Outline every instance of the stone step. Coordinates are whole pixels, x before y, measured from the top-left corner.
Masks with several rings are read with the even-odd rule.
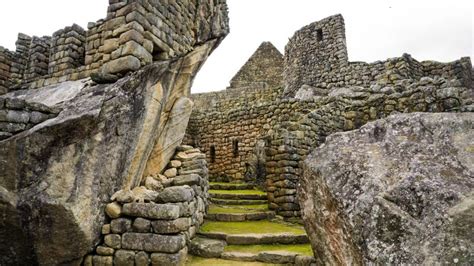
[[[210,189],[213,190],[244,190],[253,189],[254,187],[253,185],[244,183],[234,183],[214,182],[210,182]]]
[[[314,262],[314,258],[311,246],[310,244],[304,244],[282,245],[274,244],[272,245],[229,245],[225,247],[224,251],[221,255],[221,258],[230,260],[249,261],[256,261],[270,263],[292,264],[301,265],[310,265]]]
[[[199,237],[196,237],[191,241],[189,250],[191,255],[207,258],[218,258],[235,261],[259,262],[285,264],[308,265],[315,262],[310,244],[277,245],[226,245],[226,241]]]
[[[247,221],[254,221],[272,219],[275,217],[275,212],[271,211],[266,211],[268,212],[264,212],[246,213],[248,214],[242,213],[209,213],[206,215],[206,219],[214,221],[232,222]]]
[[[227,260],[218,258],[205,258],[193,256],[188,256],[187,261],[185,265],[188,266],[204,266],[202,265],[209,266],[262,266],[277,265],[279,264],[256,262],[247,262],[244,264],[240,261]]]
[[[199,232],[199,235],[213,239],[225,240],[228,245],[250,245],[273,244],[305,244],[310,242],[302,226],[292,225],[281,222],[269,221],[256,221],[232,222],[206,221]]]
[[[266,204],[269,202],[266,200],[234,200],[226,199],[210,198],[210,201],[215,204],[224,205],[255,205]]]
[[[241,200],[266,200],[267,198],[267,193],[262,191],[254,190],[231,190],[233,191],[225,190],[210,190],[209,193],[212,198],[224,199]]]
[[[238,252],[224,252],[221,254],[221,258],[227,260],[239,261],[252,262],[258,262],[275,264],[292,265],[300,265],[309,266],[316,262],[315,261],[314,257],[310,256],[301,255],[297,253],[281,250],[283,251],[263,251],[257,254],[252,253]]]
[[[245,221],[253,221],[260,220],[271,219],[275,217],[275,213],[268,210],[268,205],[248,205],[248,207],[244,206],[246,205],[241,206],[210,205],[208,213],[206,217],[208,220],[217,221],[226,221],[230,222]]]

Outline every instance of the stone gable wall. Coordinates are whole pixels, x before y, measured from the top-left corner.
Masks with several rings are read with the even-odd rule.
[[[181,56],[186,54],[207,40],[220,38],[223,34],[227,34],[229,30],[227,12],[227,5],[225,0],[189,0],[185,1],[165,0],[109,0],[109,4],[106,18],[93,23],[89,23],[87,31],[76,25],[65,28],[54,33],[52,37],[31,37],[19,33],[16,52],[12,52],[14,58],[9,75],[12,83],[9,90],[41,87],[66,81],[82,79],[91,76],[99,82],[108,82],[113,81],[130,71],[134,71],[155,61],[163,60]]]
[[[279,87],[283,85],[283,62],[284,64],[283,55],[269,42],[263,42],[257,50],[249,59],[245,64],[232,79],[230,82],[230,88],[253,87],[256,85],[260,84],[265,87],[274,88]]]

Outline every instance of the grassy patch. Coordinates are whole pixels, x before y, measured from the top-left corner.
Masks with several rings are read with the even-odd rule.
[[[268,205],[237,205],[227,206],[211,205],[209,208],[209,213],[212,214],[233,214],[252,213],[264,211],[268,211]]]
[[[225,194],[242,195],[267,195],[267,193],[263,191],[255,190],[209,190],[209,193],[212,194]]]
[[[274,245],[230,245],[225,248],[225,252],[239,252],[257,254],[263,251],[285,251],[292,252],[307,256],[313,256],[312,248],[310,244],[306,244],[284,245],[276,244]]]
[[[192,256],[188,256],[187,260],[186,265],[193,266],[243,266],[241,265],[250,266],[265,266],[276,265],[274,264],[269,264],[257,262],[248,262],[234,261],[218,259],[210,258],[204,258]]]
[[[283,233],[288,233],[298,235],[305,234],[304,228],[300,226],[278,222],[266,221],[256,221],[234,222],[226,222],[208,221],[201,227],[201,231],[205,233],[208,232],[216,232],[228,234],[260,234]]]
[[[210,185],[214,185],[229,186],[233,186],[244,185],[246,184],[242,182],[236,183],[220,182],[209,182]]]

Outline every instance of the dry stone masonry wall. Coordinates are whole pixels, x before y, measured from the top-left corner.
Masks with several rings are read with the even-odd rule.
[[[431,61],[418,62],[406,53],[401,58],[392,58],[385,61],[378,61],[373,63],[355,62],[349,62],[346,45],[344,18],[340,15],[335,15],[302,28],[291,38],[285,49],[285,80],[286,86],[285,95],[293,97],[303,85],[314,87],[319,90],[330,90],[334,88],[348,86],[362,86],[367,87],[374,84],[392,85],[401,80],[411,79],[417,80],[423,77],[442,77],[446,79],[459,79],[465,87],[470,84],[472,66],[469,58],[462,58],[451,63],[442,63]]]
[[[0,141],[8,138],[22,131],[30,129],[36,125],[52,118],[56,117],[60,110],[48,107],[48,106],[38,103],[32,103],[19,99],[0,98]]]
[[[13,54],[4,48],[0,46],[0,95],[7,93],[9,88],[11,85],[11,70],[12,60]]]
[[[1,68],[2,94],[9,90],[27,88],[36,88],[62,82],[81,79],[91,76],[98,82],[111,82],[130,71],[134,71],[155,61],[178,57],[186,54],[199,45],[210,39],[216,39],[229,31],[227,12],[227,6],[225,0],[189,0],[185,1],[165,0],[110,0],[106,18],[89,24],[87,31],[75,24],[54,33],[52,37],[46,36],[40,38],[19,34],[15,53],[2,48],[0,52]],[[10,60],[4,59],[5,54],[9,54]]]
[[[186,141],[199,147],[205,152],[208,159],[211,178],[220,178],[229,181],[245,180],[260,183],[264,180],[270,207],[280,215],[288,218],[301,216],[297,190],[303,161],[311,149],[323,143],[326,137],[332,133],[356,129],[370,121],[386,117],[392,114],[416,112],[474,112],[474,93],[471,61],[467,57],[451,63],[440,63],[432,61],[419,62],[407,55],[370,64],[361,62],[349,62],[346,48],[344,21],[341,15],[336,15],[311,24],[297,32],[286,47],[284,73],[285,89],[276,87],[265,89],[255,81],[252,88],[246,87],[218,92],[192,95],[196,105],[190,120]],[[260,73],[264,73],[267,65],[270,72],[275,70],[269,62],[260,64]]]
[[[147,177],[142,186],[136,188],[131,191],[122,190],[116,193],[112,197],[113,202],[107,205],[106,212],[111,221],[102,227],[103,238],[100,245],[96,247],[95,254],[87,256],[83,265],[135,265],[139,266],[154,265],[183,265],[186,260],[188,252],[188,245],[204,221],[204,217],[208,206],[208,173],[204,154],[190,146],[180,146],[163,174]]]

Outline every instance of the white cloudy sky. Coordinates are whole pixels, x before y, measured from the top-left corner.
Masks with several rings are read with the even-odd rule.
[[[282,53],[288,40],[296,30],[312,22],[340,12],[345,17],[347,42],[350,60],[370,62],[400,56],[406,51],[420,61],[431,59],[444,62],[455,60],[463,56],[474,57],[473,42],[473,7],[472,0],[337,0],[326,1],[306,0],[228,0],[231,22],[231,33],[214,53],[200,72],[194,85],[193,92],[199,92],[225,89],[232,77],[259,45],[263,41],[271,41]],[[105,17],[108,0],[3,0],[1,6],[2,15],[0,19],[1,30],[0,45],[13,50],[18,31],[30,35],[50,35],[56,30],[74,22],[86,28],[87,22]]]

